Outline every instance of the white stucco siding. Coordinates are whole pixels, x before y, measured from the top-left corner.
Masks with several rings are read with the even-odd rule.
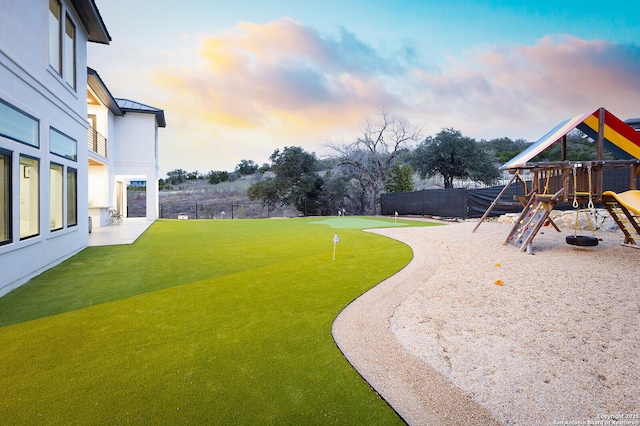
[[[0,9],[2,16],[2,25],[0,25],[0,49],[24,69],[36,70],[47,65],[47,31],[33,31],[32,28],[38,28],[46,30],[48,26],[48,0],[34,0],[30,1],[18,0],[0,0]],[[35,2],[40,3],[41,7],[32,7]],[[40,78],[44,77],[44,72],[38,73]],[[31,46],[30,50],[24,47]],[[33,54],[34,50],[38,54]],[[28,21],[29,25],[25,25]]]
[[[156,155],[157,133],[155,115],[139,113],[127,112],[124,116],[115,118],[116,147],[115,158],[115,174],[124,178],[134,176],[138,179],[143,179],[147,181],[146,200],[147,220],[154,220],[158,218],[159,212],[158,167]]]
[[[120,167],[131,165],[150,165],[155,167],[156,163],[155,152],[155,140],[156,136],[155,115],[128,112],[122,117],[116,117],[116,133],[118,146],[115,159],[119,175],[121,171]]]
[[[87,38],[72,9],[65,6],[65,11],[70,14],[76,26],[76,89],[72,88],[54,71],[48,67],[48,0],[0,0],[0,10],[3,16],[0,28],[0,99],[34,118],[39,122],[39,146],[34,147],[0,136],[0,147],[11,154],[11,242],[0,246],[0,296],[15,288],[54,265],[61,262],[86,247],[88,240],[88,218],[86,88],[86,46]],[[52,163],[63,165],[65,172],[73,168],[77,173],[77,225],[64,227],[51,232],[49,168]],[[38,160],[39,167],[38,180],[39,188],[38,213],[39,234],[20,240],[20,156],[27,156]],[[52,128],[76,141],[77,157],[76,161],[50,153],[49,136]]]
[[[86,82],[87,46],[88,38],[73,8],[63,1],[64,7],[63,20],[67,13],[71,17],[76,29],[75,57],[76,67],[76,88],[70,87],[60,75],[49,66],[48,37],[49,0],[0,0],[0,9],[2,16],[2,25],[0,25],[0,51],[10,58],[15,65],[27,74],[25,82],[43,93],[45,97],[55,96],[65,104],[71,107],[70,111],[86,111]]]

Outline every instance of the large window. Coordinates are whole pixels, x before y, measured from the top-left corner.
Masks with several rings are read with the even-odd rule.
[[[76,55],[75,47],[76,29],[71,19],[67,15],[65,22],[64,47],[64,73],[66,82],[75,89],[76,87],[76,69],[75,65]]]
[[[77,211],[77,170],[69,168],[67,168],[67,226],[76,226],[78,218]]]
[[[61,18],[62,10],[60,2],[57,0],[49,0],[49,61],[50,65],[58,74],[62,75],[61,32]]]
[[[75,161],[77,160],[77,142],[60,132],[53,128],[50,128],[50,152],[65,158]]]
[[[40,233],[39,219],[40,213],[39,160],[30,157],[20,156],[20,183],[19,188],[20,194],[20,238],[23,239],[36,236]]]
[[[64,227],[63,219],[64,203],[63,166],[51,162],[50,169],[50,230],[58,230]]]
[[[72,87],[76,90],[76,27],[69,15],[65,15],[63,20],[63,9],[60,0],[49,0],[49,63],[51,67],[58,74]]]
[[[16,141],[36,147],[39,147],[39,124],[38,120],[6,103],[0,99],[0,135]]]
[[[8,153],[0,150],[0,245],[10,243],[11,241],[11,155]]]

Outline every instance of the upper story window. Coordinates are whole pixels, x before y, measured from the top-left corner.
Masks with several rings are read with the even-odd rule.
[[[67,14],[65,22],[64,49],[64,74],[66,82],[75,89],[76,87],[76,56],[75,52],[76,30],[75,26]]]
[[[49,63],[52,69],[56,71],[72,88],[76,89],[76,27],[70,17],[66,14],[63,22],[63,11],[62,6],[59,0],[49,0]]]
[[[49,64],[58,74],[62,75],[62,65],[61,22],[62,10],[60,2],[57,0],[49,0]]]

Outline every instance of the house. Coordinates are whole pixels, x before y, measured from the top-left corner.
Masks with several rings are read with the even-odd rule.
[[[136,186],[146,186],[146,218],[152,221],[158,218],[159,213],[158,176],[158,129],[167,126],[163,110],[126,99],[113,98],[103,81],[95,70],[88,68],[87,110],[89,127],[88,160],[89,213],[92,226],[104,226],[110,224],[110,211],[114,211],[119,215],[127,217],[127,186],[132,186],[130,182],[136,182]]]
[[[126,201],[120,203],[119,198],[124,195],[127,179],[147,181],[147,220],[157,219],[157,128],[166,126],[163,111],[145,105],[112,97],[96,73],[87,67],[87,42],[109,44],[111,39],[94,0],[0,0],[0,296],[87,247],[90,224],[96,216],[96,226],[106,225],[103,215],[112,207],[126,214]],[[97,143],[98,132],[106,137]]]

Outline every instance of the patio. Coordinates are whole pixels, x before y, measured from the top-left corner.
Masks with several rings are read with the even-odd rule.
[[[116,223],[105,226],[93,228],[89,235],[88,246],[102,246],[126,244],[133,244],[139,236],[146,231],[146,229],[155,221],[150,221],[145,218],[126,218],[120,223]]]

